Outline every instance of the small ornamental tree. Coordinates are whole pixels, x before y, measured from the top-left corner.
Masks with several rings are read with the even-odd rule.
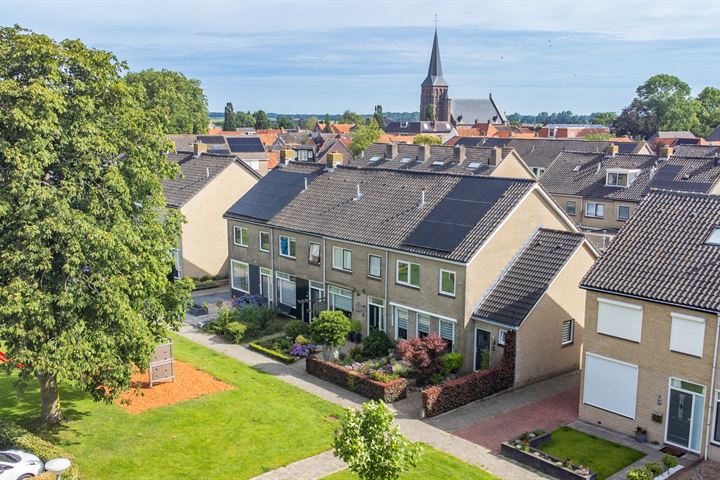
[[[337,349],[345,344],[347,336],[351,329],[351,323],[347,316],[341,311],[331,311],[327,310],[321,312],[318,316],[314,318],[311,327],[311,333],[313,341],[324,346],[323,356],[327,360],[337,357]]]
[[[440,373],[443,369],[441,358],[447,347],[447,342],[436,334],[434,333],[422,338],[414,337],[409,340],[402,340],[397,343],[396,350],[401,356],[403,360],[409,361],[416,371],[418,383],[423,384],[435,373]]]
[[[398,427],[392,423],[393,415],[383,401],[368,401],[360,409],[348,410],[334,434],[334,455],[346,462],[350,471],[354,473],[362,480],[397,480],[402,473],[416,466],[422,453],[421,444],[411,442],[398,431]]]

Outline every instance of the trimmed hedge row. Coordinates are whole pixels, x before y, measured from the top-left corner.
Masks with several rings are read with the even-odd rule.
[[[490,369],[476,372],[425,389],[422,393],[423,410],[426,417],[433,417],[512,387],[514,383],[515,365],[515,332],[509,331],[506,335],[503,357],[498,365]]]
[[[295,356],[287,355],[282,353],[265,347],[256,343],[250,343],[249,348],[263,354],[273,358],[287,364],[292,364],[300,358]]]
[[[376,400],[382,400],[386,403],[390,403],[407,397],[407,382],[405,378],[400,378],[387,382],[381,382],[373,380],[361,373],[348,369],[341,365],[326,361],[311,356],[306,359],[306,371],[310,374],[359,394],[365,397]]]
[[[39,457],[44,463],[51,459],[60,457],[67,458],[72,462],[71,467],[62,475],[62,479],[79,478],[79,472],[77,464],[73,458],[65,451],[60,448],[33,434],[16,424],[0,418],[0,450],[17,449],[32,453]]]

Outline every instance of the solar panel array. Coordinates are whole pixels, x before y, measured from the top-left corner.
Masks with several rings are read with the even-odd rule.
[[[651,188],[660,189],[682,191],[705,193],[709,191],[712,185],[708,183],[698,182],[693,182],[681,180],[676,180],[677,175],[682,171],[682,165],[666,165],[660,168],[653,178],[650,186]]]
[[[226,139],[222,136],[216,135],[198,135],[197,137],[197,141],[198,141],[205,144],[224,144]]]
[[[512,180],[492,179],[484,179],[479,181],[475,178],[468,177],[460,180],[446,196],[442,199],[407,237],[404,242],[405,245],[424,248],[451,253],[455,249],[499,199],[503,196],[512,183]]]
[[[296,197],[304,188],[306,178],[309,184],[317,175],[294,172],[285,172],[281,170],[271,170],[261,181],[257,183],[239,200],[228,210],[227,214],[253,218],[266,221],[273,217]]]
[[[230,148],[231,152],[235,153],[254,152],[264,152],[264,148],[262,143],[259,137],[228,137],[227,142]]]

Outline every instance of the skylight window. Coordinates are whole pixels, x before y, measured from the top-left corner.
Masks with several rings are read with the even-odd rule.
[[[573,172],[579,172],[581,170],[582,166],[578,165],[573,168]]]
[[[477,169],[480,167],[481,163],[479,162],[473,162],[468,165],[468,168],[473,169]]]
[[[710,234],[706,242],[708,244],[713,245],[720,246],[720,226],[716,226]]]
[[[379,156],[374,156],[369,159],[369,162],[377,162],[383,157]]]
[[[411,158],[405,157],[407,158],[402,158],[400,161],[400,163],[406,164],[411,162],[414,160]]]
[[[444,162],[440,161],[434,161],[432,164],[432,165],[437,167],[445,165],[444,164]]]

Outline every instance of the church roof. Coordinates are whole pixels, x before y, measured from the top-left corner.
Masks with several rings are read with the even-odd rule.
[[[452,99],[452,114],[458,125],[472,125],[476,123],[482,123],[501,124],[506,123],[506,117],[499,109],[490,95],[487,99]]]
[[[441,61],[438,41],[437,30],[435,32],[428,73],[426,79],[422,82],[422,86],[449,86],[443,77]]]

